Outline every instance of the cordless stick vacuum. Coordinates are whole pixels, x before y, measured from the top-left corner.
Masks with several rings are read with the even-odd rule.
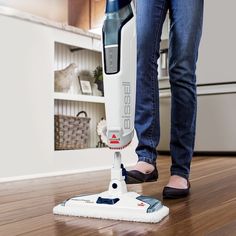
[[[125,181],[125,172],[121,163],[121,154],[119,150],[127,146],[132,140],[134,133],[134,127],[136,75],[136,28],[135,9],[132,0],[107,0],[106,5],[106,13],[103,28],[102,42],[103,44],[103,68],[106,115],[107,125],[103,130],[102,138],[107,144],[110,149],[114,149],[114,163],[111,172],[111,179],[108,190],[98,194],[77,196],[69,199],[60,204],[53,209],[54,214],[119,220],[155,223],[158,222],[168,215],[169,209],[158,200],[147,196],[143,196],[133,192],[128,192]]]

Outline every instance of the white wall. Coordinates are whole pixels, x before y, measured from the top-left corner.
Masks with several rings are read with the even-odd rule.
[[[0,0],[0,5],[6,6],[14,8],[40,16],[52,20],[65,23],[66,21],[67,23],[68,15],[67,0]]]

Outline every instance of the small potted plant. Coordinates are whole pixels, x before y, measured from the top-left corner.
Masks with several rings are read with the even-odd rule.
[[[102,95],[103,96],[104,96],[104,92],[103,81],[103,70],[101,66],[97,66],[95,70],[94,69],[93,73],[95,80],[95,82],[97,85],[99,91],[101,91]]]

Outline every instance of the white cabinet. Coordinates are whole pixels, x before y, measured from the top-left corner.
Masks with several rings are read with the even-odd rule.
[[[212,152],[236,152],[236,127],[235,123],[236,113],[236,80],[235,76],[236,28],[234,27],[236,2],[233,0],[228,0],[226,5],[222,0],[215,0],[214,2],[210,1],[205,1],[204,14],[204,25],[197,66],[198,102],[197,134],[196,139],[196,146],[195,151]],[[161,96],[160,102],[161,124],[161,137],[159,150],[169,150],[170,132],[170,85],[168,79],[160,80]]]
[[[228,0],[227,4],[221,0],[215,0],[214,2],[210,1],[205,1],[204,6],[204,15],[202,40],[201,41],[197,66],[197,84],[213,84],[230,82],[232,83],[236,83],[235,74],[235,56],[236,48],[235,50],[236,35],[235,18],[235,14],[236,2],[233,0]],[[162,37],[163,41],[168,40],[168,33],[169,27],[166,19],[163,29],[163,33]],[[165,87],[169,86],[167,81],[160,81],[160,87]],[[166,48],[166,45],[162,46],[162,47]]]
[[[209,87],[208,89],[204,88],[199,88],[198,93],[198,107],[196,133],[196,139],[195,152],[236,152],[236,127],[235,123],[236,117],[236,86],[233,87],[221,86],[220,89],[217,85],[216,88]],[[164,151],[169,151],[170,133],[170,116],[171,104],[170,93],[171,92],[167,91],[161,94],[160,104],[161,136],[160,143],[157,150]]]
[[[0,63],[1,67],[0,74],[1,81],[0,92],[0,105],[1,109],[0,128],[0,158],[1,162],[0,169],[0,177],[29,174],[35,173],[37,169],[47,172],[52,168],[53,164],[51,156],[53,155],[53,134],[52,130],[53,124],[51,117],[53,110],[53,102],[52,98],[53,82],[53,50],[52,31],[48,28],[35,24],[33,27],[32,23],[21,21],[17,19],[5,17],[0,15],[0,27],[1,31],[0,46]]]
[[[200,47],[199,57],[197,69],[197,83],[200,84],[235,82],[236,81],[235,76],[235,55],[236,49],[235,45],[236,39],[235,14],[236,2],[235,0],[228,0],[227,2],[220,0],[214,0],[214,2],[210,1],[205,1],[204,14],[204,26],[201,44]]]
[[[235,123],[236,117],[236,93],[229,94],[224,94],[201,96],[197,99],[199,104],[198,107],[199,111],[198,111],[196,139],[196,151],[223,152],[236,152],[236,127]]]

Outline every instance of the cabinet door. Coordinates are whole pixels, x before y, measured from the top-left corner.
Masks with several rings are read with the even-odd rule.
[[[105,0],[91,0],[91,29],[102,27],[103,20],[105,12]]]
[[[220,93],[211,95],[206,93],[204,96],[198,96],[198,106],[197,123],[196,134],[195,151],[200,152],[236,152],[236,147],[235,143],[236,137],[236,128],[235,124],[236,110],[235,111],[236,103],[236,93],[224,94]],[[160,142],[158,146],[158,151],[169,151],[170,134],[171,110],[171,101],[170,97],[160,98],[160,117],[161,137]]]
[[[236,81],[235,76],[235,65],[236,37],[235,16],[236,0],[221,1],[223,0],[216,0],[212,1],[205,1],[204,18],[204,26],[201,44],[200,48],[199,57],[197,68],[197,84],[208,84],[217,83],[234,82]]]
[[[79,28],[86,29],[86,30],[90,29],[90,0],[69,0],[68,3],[68,24]]]

